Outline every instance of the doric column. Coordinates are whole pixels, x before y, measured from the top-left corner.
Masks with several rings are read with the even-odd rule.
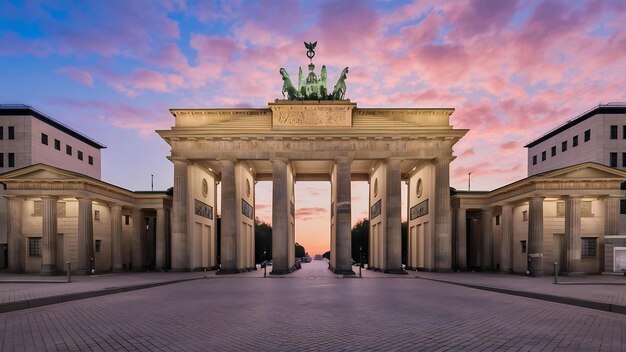
[[[24,240],[22,232],[22,214],[23,200],[20,198],[7,196],[7,225],[8,267],[9,271],[16,273],[24,272],[24,254],[25,256]]]
[[[165,251],[166,247],[166,241],[165,214],[165,208],[158,208],[156,218],[156,242],[155,246],[156,258],[156,269],[165,269],[166,265],[165,263],[166,261]]]
[[[77,273],[84,274],[90,274],[92,267],[92,259],[94,259],[93,221],[92,198],[88,197],[77,197],[79,210],[78,223],[78,262],[76,268]]]
[[[461,270],[467,270],[467,224],[466,209],[462,208],[458,208],[456,211],[456,267]]]
[[[604,236],[612,236],[619,235],[619,231],[620,223],[619,225],[620,213],[620,196],[612,196],[604,197],[605,209],[605,217]]]
[[[56,246],[57,234],[57,202],[58,198],[54,196],[42,196],[42,257],[41,274],[55,274],[57,270],[56,264],[57,262],[57,250]]]
[[[142,211],[140,208],[134,208],[131,210],[132,228],[132,267],[134,271],[140,271],[144,269],[145,261],[145,224],[143,220]]]
[[[112,272],[119,272],[123,270],[123,262],[122,239],[122,206],[120,205],[114,204],[110,206],[111,212],[111,254]]]
[[[435,267],[437,271],[451,271],[451,221],[450,198],[449,173],[449,165],[453,158],[439,158],[434,160],[435,168],[435,227],[434,231],[435,237]]]
[[[385,272],[396,273],[404,273],[402,266],[401,216],[401,173],[400,166],[401,160],[397,159],[386,159],[385,190],[385,203],[384,207],[385,225],[385,247],[386,255]]]
[[[482,255],[481,266],[483,270],[491,270],[493,261],[492,262],[493,254],[493,231],[492,226],[493,214],[493,210],[490,208],[482,210]]]
[[[566,253],[566,267],[561,269],[564,271],[570,273],[578,272],[581,258],[581,220],[582,196],[575,195],[577,196],[568,196],[565,200],[565,231]]]
[[[276,275],[284,274],[290,272],[288,256],[289,257],[288,239],[289,233],[289,221],[288,174],[287,161],[282,159],[272,159],[273,175],[272,222],[272,248],[273,264],[271,274]]]
[[[235,165],[235,161],[231,160],[222,160],[221,187],[221,264],[220,273],[231,273],[238,272],[237,259],[237,214],[238,214],[236,190]]]
[[[531,260],[530,263],[530,271],[532,276],[539,276],[543,275],[543,231],[544,233],[543,224],[543,203],[544,197],[531,197],[529,201],[528,230],[528,254]]]
[[[187,242],[187,202],[188,186],[187,182],[188,174],[188,162],[185,160],[172,159],[174,166],[174,186],[172,212],[171,218],[172,222],[171,226],[172,230],[171,239],[171,271],[185,271],[189,270],[189,264]]]
[[[336,266],[333,272],[343,274],[355,274],[352,270],[351,235],[351,166],[352,160],[345,158],[340,158],[336,160],[336,207],[336,252]]]
[[[500,253],[500,270],[504,272],[512,272],[512,260],[513,226],[513,206],[510,204],[504,204],[501,208],[502,240],[501,238]]]

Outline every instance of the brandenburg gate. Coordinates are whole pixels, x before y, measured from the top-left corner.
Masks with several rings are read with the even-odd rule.
[[[326,68],[317,76],[311,62],[307,78],[300,72],[296,89],[285,69],[281,69],[285,99],[269,103],[267,108],[251,109],[170,109],[176,121],[172,129],[156,131],[171,147],[170,159],[174,165],[174,195],[172,213],[172,270],[184,271],[213,266],[217,263],[216,221],[217,185],[221,183],[221,273],[235,273],[255,268],[254,247],[255,185],[257,181],[272,181],[272,274],[290,273],[295,265],[295,181],[330,181],[331,251],[330,269],[337,273],[351,274],[351,181],[369,181],[370,226],[369,268],[392,273],[403,273],[401,253],[401,206],[407,206],[409,227],[416,242],[409,246],[424,249],[420,251],[409,250],[409,256],[429,270],[447,271],[452,269],[452,242],[449,177],[449,164],[454,159],[452,147],[468,130],[452,128],[448,120],[454,109],[442,108],[359,108],[356,103],[344,98],[348,68],[344,69],[332,92],[326,93]],[[408,183],[407,205],[401,202],[402,181]],[[315,43],[306,43],[311,60]]]

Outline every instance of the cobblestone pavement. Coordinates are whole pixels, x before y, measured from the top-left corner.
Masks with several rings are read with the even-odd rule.
[[[36,308],[0,314],[0,348],[4,351],[110,351],[322,351],[426,350],[439,351],[475,350],[546,351],[626,351],[626,316],[617,314],[466,288],[427,280],[407,279],[407,275],[388,279],[340,279],[304,274],[310,269],[313,274],[318,268],[315,264],[307,267],[291,279],[244,279],[240,276],[221,276]],[[262,275],[262,270],[247,275]]]
[[[519,291],[538,293],[589,300],[604,303],[626,306],[626,276],[602,275],[575,277],[558,277],[559,284],[555,285],[551,276],[535,277],[489,273],[447,273],[411,272],[411,276],[430,279],[508,289]]]

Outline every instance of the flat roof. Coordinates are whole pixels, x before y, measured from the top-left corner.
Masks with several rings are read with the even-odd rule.
[[[626,103],[620,102],[613,102],[615,103],[601,104],[568,121],[527,144],[524,148],[529,148],[534,146],[584,121],[595,115],[602,114],[626,114]]]
[[[106,148],[106,146],[95,140],[54,119],[49,116],[42,113],[30,106],[22,104],[0,104],[0,116],[32,116],[49,125],[95,148],[100,149]]]

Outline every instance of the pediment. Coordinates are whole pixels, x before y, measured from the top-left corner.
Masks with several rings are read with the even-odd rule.
[[[549,172],[543,175],[542,179],[564,179],[568,180],[581,179],[587,180],[592,179],[622,179],[626,178],[626,172],[621,170],[594,163],[584,163],[582,164],[576,165]]]
[[[34,180],[65,180],[78,179],[79,175],[75,173],[53,167],[43,164],[37,164],[29,166],[20,169],[8,172],[0,175],[0,179],[5,181]]]

